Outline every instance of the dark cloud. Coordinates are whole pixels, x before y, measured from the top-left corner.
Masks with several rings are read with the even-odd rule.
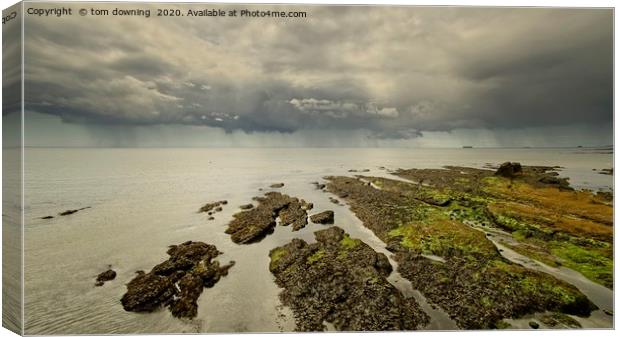
[[[71,123],[137,125],[180,124],[216,127],[227,131],[291,133],[302,130],[365,130],[376,139],[404,139],[418,137],[425,131],[448,131],[460,128],[516,128],[611,123],[613,110],[612,43],[614,13],[610,9],[370,7],[270,7],[286,10],[308,10],[308,19],[170,18],[67,17],[62,19],[26,17],[26,103],[29,110],[56,115]],[[203,5],[181,5],[182,10]],[[109,8],[132,5],[114,4]]]

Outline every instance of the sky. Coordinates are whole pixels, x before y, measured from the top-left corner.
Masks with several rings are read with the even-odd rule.
[[[434,7],[257,6],[212,5],[205,8],[307,11],[307,18],[156,17],[154,6],[150,18],[99,16],[44,17],[30,16],[25,17],[25,84],[26,138],[30,146],[412,146],[417,147],[472,146],[549,146],[604,145],[613,143],[613,12],[608,9]],[[97,8],[137,8],[135,4],[97,4]],[[204,9],[206,5],[177,5],[185,15],[188,9]],[[41,8],[52,8],[47,4],[29,4]]]

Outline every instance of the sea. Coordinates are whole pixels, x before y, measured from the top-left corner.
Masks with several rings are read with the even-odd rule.
[[[384,244],[356,218],[346,205],[335,205],[328,200],[330,194],[316,189],[312,182],[321,182],[323,176],[359,174],[390,177],[390,171],[400,168],[439,168],[448,164],[481,168],[507,161],[517,161],[524,165],[560,166],[560,176],[569,177],[574,188],[613,191],[613,176],[598,173],[613,166],[613,150],[574,148],[548,149],[486,149],[480,148],[442,149],[372,148],[25,148],[24,198],[25,204],[24,245],[25,334],[203,333],[292,331],[295,327],[292,312],[281,304],[278,295],[280,291],[268,269],[270,250],[297,237],[314,242],[313,232],[326,226],[311,223],[299,232],[292,232],[290,227],[279,227],[262,241],[248,245],[236,245],[224,231],[233,214],[240,211],[239,205],[253,203],[252,198],[274,190],[315,203],[313,211],[334,210],[337,224],[350,234],[389,256]],[[182,243],[189,240],[213,244],[224,253],[217,258],[223,264],[235,260],[234,268],[212,288],[205,289],[198,301],[198,316],[191,320],[174,318],[165,308],[152,313],[125,312],[119,300],[126,291],[125,285],[139,269],[147,271],[167,258],[166,251],[169,245]],[[407,296],[414,296],[432,318],[428,329],[450,330],[456,327],[446,313],[428,304],[422,295],[395,271],[388,279]],[[600,307],[613,310],[613,292],[573,273],[568,279],[574,278],[584,292]],[[196,212],[203,204],[225,199],[229,203],[209,221],[206,214]],[[600,314],[589,320],[579,320],[584,327],[607,328],[612,326],[612,319]],[[107,269],[110,265],[117,273],[117,278],[101,287],[94,287],[96,275]],[[89,207],[69,216],[57,216],[61,211]],[[275,183],[284,183],[284,187],[276,189],[268,187]],[[554,276],[568,271],[549,270]],[[16,206],[5,202],[5,210]],[[353,173],[351,169],[370,172]],[[52,215],[53,219],[40,219]]]

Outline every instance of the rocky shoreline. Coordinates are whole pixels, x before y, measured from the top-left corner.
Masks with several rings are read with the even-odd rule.
[[[540,208],[536,213],[548,216],[550,212],[560,219],[580,215],[583,222],[596,223],[598,231],[593,232],[582,231],[577,226],[553,227],[554,231],[544,231],[542,222],[537,229],[548,236],[532,234],[523,239],[533,246],[539,242],[526,239],[534,237],[542,241],[537,247],[544,249],[543,242],[555,244],[561,240],[577,245],[581,242],[582,249],[611,241],[598,241],[612,238],[603,234],[611,234],[610,217],[611,206],[600,196],[587,192],[572,191],[565,179],[558,179],[553,167],[523,167],[509,163],[496,171],[457,167],[434,170],[400,170],[394,173],[412,183],[376,177],[328,177],[327,189],[334,194],[343,196],[358,218],[382,240],[395,255],[400,273],[432,303],[447,311],[460,327],[468,329],[493,328],[505,327],[501,319],[522,316],[529,313],[549,311],[587,317],[596,307],[576,288],[547,274],[533,271],[504,259],[494,245],[485,237],[485,233],[471,225],[504,227],[507,220],[502,221],[494,206],[518,202],[519,197],[528,198],[528,205],[535,205]],[[551,204],[551,200],[573,201],[571,212],[562,212]],[[442,260],[429,259],[423,255],[439,256]],[[605,285],[609,279],[594,278]],[[532,226],[533,220],[522,226]]]
[[[385,245],[399,274],[433,306],[442,309],[461,329],[489,329],[510,327],[506,320],[536,314],[545,328],[579,328],[580,324],[572,317],[587,317],[598,308],[575,286],[548,274],[507,260],[489,238],[493,235],[491,229],[503,231],[511,239],[501,243],[514,251],[551,267],[565,266],[579,272],[592,281],[613,289],[613,194],[573,190],[567,179],[558,177],[558,167],[526,166],[510,162],[487,168],[447,167],[440,169],[401,169],[390,173],[400,179],[359,175],[324,177],[325,183],[313,182],[317,190],[328,193],[325,202],[347,207]],[[340,226],[333,210],[313,211],[314,203],[279,192],[272,191],[252,199],[254,203],[240,204],[225,229],[232,242],[242,246],[260,241],[280,226],[290,226],[292,232],[313,229],[316,242],[311,243],[298,238],[270,250],[268,269],[281,289],[280,302],[292,310],[297,331],[324,331],[329,326],[341,331],[419,330],[427,327],[431,319],[414,297],[407,297],[387,279],[393,271],[387,256],[376,251],[363,241],[349,236]],[[168,249],[169,258],[146,273],[141,271],[129,282],[121,303],[126,311],[149,312],[165,306],[175,317],[191,319],[197,315],[197,301],[204,287],[213,287],[235,263],[222,266],[215,259],[220,253],[214,245],[189,241]],[[202,205],[198,213],[207,213],[210,221],[228,202],[223,200]],[[116,277],[111,269],[100,274],[96,281],[98,286]],[[286,191],[284,182],[269,186]],[[369,173],[367,169],[351,169],[350,173]],[[532,320],[528,325],[535,330],[540,325]]]

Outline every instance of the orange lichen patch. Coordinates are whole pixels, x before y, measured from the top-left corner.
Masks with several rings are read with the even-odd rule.
[[[557,232],[562,232],[567,234],[585,237],[611,242],[613,238],[613,227],[606,224],[575,216],[571,209],[563,210],[549,210],[548,208],[538,207],[531,204],[525,204],[514,202],[507,202],[497,201],[489,204],[488,208],[491,213],[512,218],[524,223],[534,226],[539,226],[542,230],[547,229],[550,234]]]
[[[588,191],[579,191],[561,190],[555,187],[537,187],[524,183],[516,181],[511,182],[509,179],[495,177],[484,178],[485,185],[485,192],[506,199],[517,201],[544,208],[550,211],[565,215],[571,215],[610,226],[613,225],[613,208],[600,197]]]

